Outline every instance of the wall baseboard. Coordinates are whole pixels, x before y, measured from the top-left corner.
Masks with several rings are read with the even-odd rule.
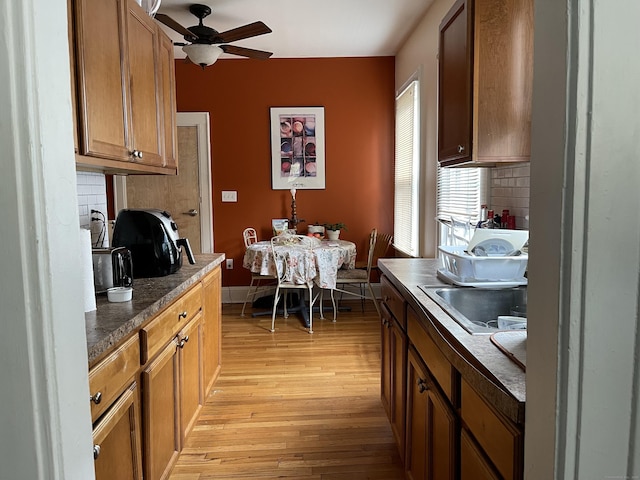
[[[249,287],[247,286],[230,286],[226,287],[222,287],[222,304],[230,304],[239,303],[241,304],[245,301]],[[380,297],[380,283],[372,283],[372,288],[377,299],[381,298]],[[268,292],[263,294],[268,296]],[[328,298],[328,291],[327,296]]]

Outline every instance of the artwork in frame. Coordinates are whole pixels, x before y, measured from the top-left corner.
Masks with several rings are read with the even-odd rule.
[[[272,186],[273,190],[284,189],[325,189],[325,158],[324,107],[271,107],[270,112],[271,134],[271,152]]]

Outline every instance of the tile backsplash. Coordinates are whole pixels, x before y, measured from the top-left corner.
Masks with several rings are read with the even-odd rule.
[[[490,188],[490,201],[489,208],[494,210],[495,214],[501,214],[503,209],[508,209],[510,214],[516,216],[516,228],[529,230],[529,208],[530,186],[530,163],[498,167],[490,169],[491,173]]]
[[[109,241],[106,233],[107,209],[106,178],[104,174],[91,172],[77,172],[78,207],[80,228],[91,229],[92,239],[93,246],[109,246]],[[91,210],[95,210],[101,212],[92,214]]]

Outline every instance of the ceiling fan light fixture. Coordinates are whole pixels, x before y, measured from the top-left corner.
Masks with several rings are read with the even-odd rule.
[[[223,52],[221,48],[215,45],[199,44],[190,44],[182,47],[182,49],[192,62],[199,65],[203,68],[213,64]]]

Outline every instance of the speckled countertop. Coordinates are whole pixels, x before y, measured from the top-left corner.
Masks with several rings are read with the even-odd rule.
[[[437,276],[437,269],[440,264],[438,259],[380,259],[378,264],[381,271],[385,274],[408,301],[409,305],[425,317],[424,326],[430,333],[448,359],[467,381],[497,409],[507,417],[517,423],[524,423],[526,389],[525,372],[497,348],[491,341],[489,335],[471,335],[424,293],[418,286],[423,285],[435,286],[446,285]]]
[[[107,300],[106,295],[98,295],[97,300],[97,310],[85,314],[89,368],[111,351],[116,345],[136,331],[147,321],[187,290],[224,261],[225,254],[209,254],[195,255],[196,264],[192,265],[185,260],[182,266],[176,273],[162,277],[134,279],[132,301],[120,303],[112,303]]]

